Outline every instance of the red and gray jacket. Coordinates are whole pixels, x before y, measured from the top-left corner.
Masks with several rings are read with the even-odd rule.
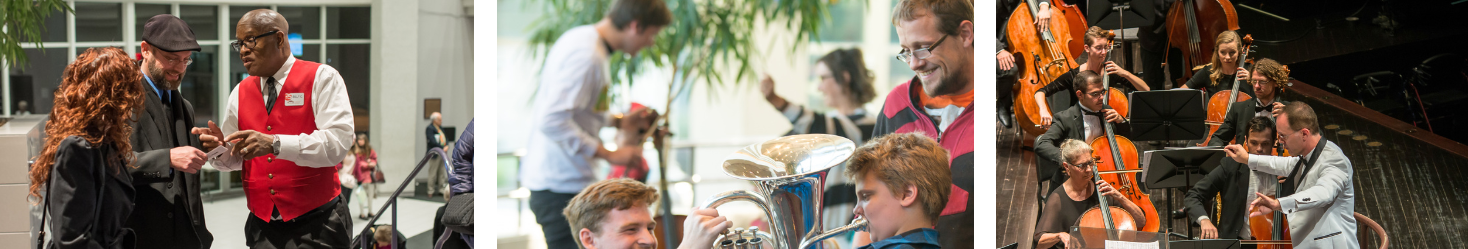
[[[939,218],[937,228],[941,234],[940,239],[944,248],[972,248],[973,205],[974,167],[974,146],[973,103],[968,104],[954,122],[942,132],[938,129],[939,121],[927,115],[915,94],[921,94],[920,84],[913,84],[914,79],[897,86],[887,96],[873,132],[873,138],[892,133],[920,133],[933,138],[950,153],[950,170],[953,178],[950,197]]]

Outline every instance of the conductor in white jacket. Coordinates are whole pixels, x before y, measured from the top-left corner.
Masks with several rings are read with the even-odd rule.
[[[1301,101],[1287,104],[1283,111],[1277,115],[1276,127],[1283,147],[1299,157],[1283,157],[1248,154],[1241,145],[1230,145],[1226,147],[1228,156],[1241,163],[1246,163],[1253,170],[1275,175],[1289,177],[1283,186],[1285,196],[1277,199],[1256,193],[1260,197],[1250,204],[1251,208],[1257,207],[1261,209],[1249,216],[1272,215],[1274,211],[1280,211],[1287,215],[1293,248],[1359,248],[1357,237],[1357,224],[1354,216],[1354,189],[1352,183],[1353,168],[1349,160],[1335,143],[1324,140],[1318,132],[1319,123],[1313,109]]]

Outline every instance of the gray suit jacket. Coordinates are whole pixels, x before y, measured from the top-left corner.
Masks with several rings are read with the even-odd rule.
[[[1299,183],[1294,194],[1278,199],[1283,213],[1287,216],[1293,245],[1297,248],[1305,249],[1318,248],[1360,248],[1356,237],[1358,226],[1354,217],[1354,189],[1352,183],[1353,168],[1349,160],[1335,143],[1326,141],[1318,158],[1303,176],[1298,176]],[[1251,155],[1248,163],[1250,168],[1268,174],[1289,176],[1294,170],[1296,166],[1305,167],[1300,157],[1283,157]]]
[[[147,238],[137,241],[137,248],[208,248],[212,246],[213,236],[207,229],[201,201],[200,175],[171,170],[170,149],[182,146],[191,146],[204,150],[197,136],[188,133],[193,126],[193,106],[178,94],[171,94],[172,101],[165,107],[157,92],[143,80],[139,80],[144,89],[142,110],[132,125],[134,130],[130,140],[136,159],[136,168],[129,167],[127,171],[132,175],[132,182],[137,191],[134,210],[126,225],[134,230],[140,238]]]

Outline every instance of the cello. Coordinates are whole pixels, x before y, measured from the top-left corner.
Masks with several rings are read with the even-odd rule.
[[[1185,82],[1192,77],[1194,68],[1199,65],[1208,63],[1216,48],[1214,45],[1215,35],[1223,31],[1239,29],[1237,15],[1234,8],[1229,0],[1181,0],[1173,3],[1167,15],[1166,26],[1168,34],[1169,52],[1174,48],[1181,52],[1182,76],[1175,81],[1180,83]]]
[[[1272,215],[1248,217],[1248,221],[1251,235],[1256,239],[1263,239],[1267,238],[1267,241],[1258,244],[1258,248],[1263,249],[1267,248],[1276,249],[1293,248],[1290,246],[1291,240],[1288,224],[1282,212],[1275,210]],[[1287,156],[1290,154],[1286,150],[1280,147],[1280,143],[1276,141],[1274,153],[1277,156]],[[1276,194],[1268,196],[1271,198],[1278,198],[1284,195],[1282,183],[1276,189]],[[1259,210],[1252,208],[1247,212],[1251,214]],[[1279,242],[1285,243],[1281,246]],[[1268,241],[1275,241],[1270,244]]]
[[[1080,8],[1073,4],[1068,4],[1062,0],[1051,0],[1052,6],[1051,8],[1052,12],[1060,12],[1065,19],[1069,29],[1069,34],[1072,40],[1066,44],[1068,46],[1070,58],[1079,58],[1083,56],[1084,50],[1085,33],[1089,25]]]
[[[1095,185],[1094,194],[1098,195],[1098,199],[1099,205],[1084,212],[1077,221],[1076,227],[1103,227],[1108,229],[1108,233],[1109,239],[1115,239],[1118,235],[1110,233],[1115,230],[1137,230],[1134,217],[1128,212],[1122,208],[1110,205],[1107,197],[1100,196],[1100,185]],[[1092,163],[1093,177],[1093,183],[1102,180],[1098,167],[1101,157],[1092,155],[1096,163]],[[1115,222],[1119,219],[1120,223]]]
[[[1240,80],[1235,78],[1231,90],[1219,91],[1212,95],[1208,102],[1208,114],[1205,122],[1209,127],[1209,131],[1204,141],[1200,146],[1205,146],[1211,141],[1212,135],[1216,132],[1226,119],[1228,112],[1231,108],[1233,103],[1249,100],[1253,98],[1247,94],[1239,94]],[[1248,57],[1253,46],[1252,45],[1253,40],[1251,35],[1245,35],[1240,40],[1244,49],[1239,60],[1241,65],[1246,64],[1254,64]],[[1253,69],[1248,71],[1252,73]]]
[[[1035,16],[1039,12],[1033,0],[1027,0],[1016,7],[1026,11],[1014,11],[1006,24],[1006,38],[1010,44],[1010,51],[1019,62],[1028,63],[1024,65],[1017,65],[1017,80],[1015,90],[1020,97],[1015,98],[1014,109],[1018,125],[1026,132],[1037,136],[1044,133],[1049,127],[1042,127],[1040,111],[1037,103],[1031,96],[1052,81],[1078,65],[1071,56],[1071,43],[1080,43],[1074,40],[1071,35],[1058,36],[1054,34],[1071,34],[1070,25],[1062,12],[1051,11],[1051,20],[1045,29],[1041,29],[1035,21]]]
[[[1097,167],[1103,167],[1108,171],[1125,171],[1129,170],[1126,165],[1138,165],[1138,151],[1132,141],[1122,136],[1115,135],[1112,124],[1101,118],[1106,135],[1094,138],[1088,143],[1093,149],[1093,156],[1097,157]],[[1151,232],[1157,232],[1161,223],[1155,207],[1148,194],[1134,181],[1136,173],[1120,173],[1104,177],[1100,176],[1102,171],[1098,170],[1096,176],[1107,181],[1143,211],[1146,223],[1142,225],[1140,231]],[[1109,77],[1102,76],[1103,88],[1120,93],[1109,86]],[[1110,95],[1103,100],[1103,106],[1107,106],[1114,95]]]

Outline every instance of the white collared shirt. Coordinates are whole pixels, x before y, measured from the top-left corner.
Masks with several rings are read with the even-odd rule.
[[[1087,142],[1091,141],[1095,138],[1104,135],[1104,127],[1102,123],[1101,117],[1093,115],[1086,115],[1086,112],[1096,112],[1086,108],[1083,104],[1078,106],[1084,111],[1081,113],[1083,117],[1083,128],[1085,131],[1085,140],[1081,142]]]
[[[608,119],[607,110],[598,110],[597,106],[602,92],[611,84],[607,62],[610,52],[592,24],[569,29],[552,45],[540,74],[539,85],[535,95],[530,120],[534,127],[529,137],[520,178],[525,188],[535,191],[548,190],[557,193],[575,194],[597,180],[593,168],[596,164],[595,154],[603,145],[598,133],[606,124]]]
[[[316,130],[309,134],[277,135],[280,145],[278,158],[290,161],[301,166],[320,168],[325,167],[333,167],[344,160],[354,139],[354,120],[348,94],[339,72],[328,64],[321,64],[317,69],[315,79],[312,86],[312,109],[315,116]],[[239,130],[239,90],[237,86],[230,94],[222,121],[217,124],[226,137]],[[290,56],[281,68],[272,76],[258,77],[262,93],[267,89],[266,82],[269,77],[276,78],[276,92],[279,97],[283,88],[279,84],[286,82],[290,70],[296,59]],[[209,162],[219,171],[233,171],[242,169],[241,161],[231,151]],[[261,98],[268,98],[268,94],[263,94]]]

